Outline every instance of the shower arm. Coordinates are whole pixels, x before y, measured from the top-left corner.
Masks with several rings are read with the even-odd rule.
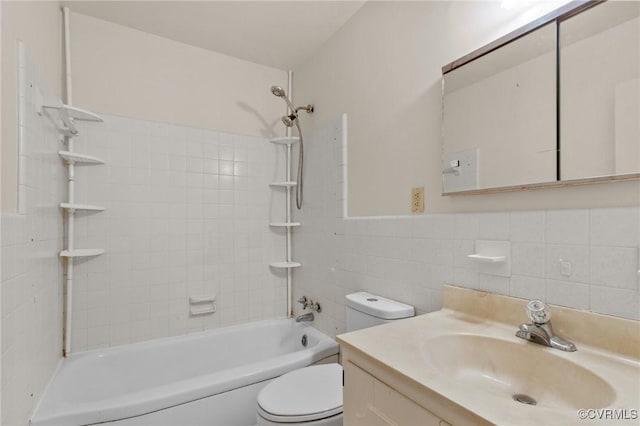
[[[289,98],[285,96],[283,97],[287,104],[291,112],[290,116],[293,116],[297,118],[298,114],[299,111],[302,110],[308,113],[312,113],[314,110],[314,105],[310,104],[303,106],[294,107],[293,103],[288,99]]]
[[[305,106],[300,106],[296,108],[295,109],[296,115],[298,111],[303,110],[308,113],[313,113],[314,111],[314,106],[313,104],[309,104]]]

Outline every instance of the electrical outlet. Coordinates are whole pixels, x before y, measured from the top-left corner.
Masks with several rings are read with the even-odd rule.
[[[411,207],[411,211],[414,213],[419,213],[424,212],[424,186],[420,187],[416,187],[412,188]]]

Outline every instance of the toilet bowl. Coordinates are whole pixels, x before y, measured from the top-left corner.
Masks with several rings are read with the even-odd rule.
[[[338,364],[333,364],[316,365],[295,370],[281,376],[266,386],[260,393],[257,400],[258,418],[258,425],[280,425],[284,424],[293,425],[302,424],[307,425],[342,426],[342,367]]]
[[[258,426],[295,426],[299,425],[310,426],[342,426],[343,422],[342,407],[343,371],[340,364],[331,364],[315,365],[292,371],[279,377],[263,388],[257,397],[257,416]],[[414,308],[408,305],[364,292],[346,295],[346,331],[352,331],[414,316]]]

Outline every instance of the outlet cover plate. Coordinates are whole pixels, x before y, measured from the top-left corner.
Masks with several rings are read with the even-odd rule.
[[[424,187],[423,186],[419,187],[412,187],[411,208],[412,213],[420,213],[424,212]]]

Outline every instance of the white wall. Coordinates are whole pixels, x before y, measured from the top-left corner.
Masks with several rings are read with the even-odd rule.
[[[104,113],[245,135],[270,137],[283,131],[279,118],[285,111],[284,103],[269,92],[272,85],[286,86],[287,77],[285,71],[253,63],[181,43],[81,14],[71,13],[73,93],[75,105]]]
[[[482,213],[452,213],[343,219],[342,215],[344,171],[344,129],[338,116],[321,124],[308,133],[308,146],[305,200],[307,205],[295,216],[304,224],[294,232],[294,257],[304,265],[294,272],[294,300],[304,295],[320,303],[324,311],[316,315],[315,325],[330,335],[344,332],[344,296],[354,291],[367,291],[415,306],[418,314],[440,310],[443,284],[450,284],[528,299],[538,298],[548,303],[633,319],[640,320],[640,286],[638,276],[638,248],[640,244],[640,211],[638,206],[618,208],[512,210]],[[510,245],[511,274],[507,277],[488,274],[466,256],[475,252],[475,243],[477,239],[509,241]],[[562,274],[560,259],[571,264],[571,273]],[[294,307],[300,314],[300,304]]]
[[[59,256],[63,242],[63,219],[59,205],[64,195],[64,169],[57,154],[62,147],[57,130],[48,119],[37,114],[33,102],[33,91],[36,86],[42,87],[45,94],[52,94],[46,88],[46,84],[39,76],[33,63],[27,62],[24,68],[25,79],[21,90],[25,113],[20,120],[24,159],[21,163],[21,182],[24,187],[24,214],[4,212],[1,217],[2,237],[1,249],[2,335],[2,425],[27,425],[30,415],[62,356],[63,269]]]
[[[500,10],[497,2],[369,2],[306,64],[295,71],[295,92],[297,100],[316,103],[315,115],[303,118],[303,128],[308,136],[306,188],[307,208],[295,215],[304,223],[294,234],[294,255],[304,266],[294,272],[294,299],[304,295],[320,302],[324,311],[316,316],[316,325],[329,334],[344,332],[344,295],[353,291],[367,291],[411,304],[421,313],[440,309],[442,286],[446,283],[524,298],[540,298],[546,302],[638,320],[640,297],[637,269],[640,237],[639,185],[633,182],[504,194],[457,197],[441,197],[441,66],[471,51],[534,18]],[[505,240],[511,243],[512,276],[502,277],[482,273],[465,255],[473,253],[476,239]],[[425,185],[427,215],[408,216],[410,187]],[[343,111],[348,113],[348,146],[342,146],[335,122]],[[571,274],[561,274],[559,258],[571,262]],[[343,198],[347,197],[349,216],[367,215],[379,217],[342,217]],[[340,188],[346,174],[348,178],[348,193]]]
[[[104,123],[86,123],[79,128],[81,135],[76,141],[76,150],[105,159],[106,165],[78,167],[76,175],[76,202],[106,206],[105,212],[76,215],[76,248],[104,248],[107,252],[99,257],[76,261],[74,291],[72,346],[74,352],[193,332],[245,322],[286,316],[286,282],[284,273],[269,268],[268,263],[283,260],[286,252],[284,234],[270,228],[269,223],[284,220],[284,191],[270,191],[269,182],[284,180],[284,148],[269,143],[266,139],[106,115]],[[188,298],[216,295],[217,313],[199,316],[190,316]]]
[[[315,102],[316,111],[306,124],[307,129],[344,111],[349,115],[349,216],[399,214],[410,214],[410,187],[425,185],[425,207],[427,212],[439,212],[616,206],[634,205],[638,203],[640,186],[632,182],[598,185],[586,187],[462,197],[442,197],[441,152],[441,67],[544,13],[540,6],[549,10],[557,5],[534,3],[533,9],[507,11],[500,8],[500,2],[431,2],[368,2],[306,63],[295,70],[295,97],[298,102]]]

